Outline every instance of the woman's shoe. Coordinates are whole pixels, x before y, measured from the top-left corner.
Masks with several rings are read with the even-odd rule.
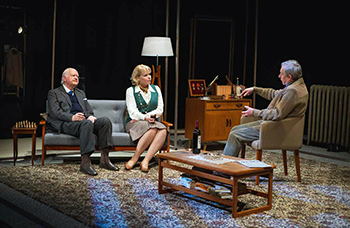
[[[125,169],[128,170],[130,170],[134,167],[135,163],[131,162],[133,161],[128,161],[125,165]]]
[[[141,161],[140,166],[140,168],[142,172],[148,173],[149,171],[148,165],[146,166],[145,167]]]

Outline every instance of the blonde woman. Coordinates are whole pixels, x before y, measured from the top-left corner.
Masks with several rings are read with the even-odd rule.
[[[155,153],[162,147],[165,141],[167,133],[166,126],[155,120],[163,114],[163,100],[161,92],[158,86],[150,85],[151,81],[151,68],[145,65],[140,64],[133,70],[131,78],[132,86],[126,90],[126,103],[128,112],[126,120],[126,129],[134,142],[137,142],[137,146],[133,157],[125,164],[125,168],[128,170],[133,168],[142,153],[148,148],[147,152],[143,160],[140,164],[141,171],[145,172],[149,171],[148,165],[150,160],[154,157]]]

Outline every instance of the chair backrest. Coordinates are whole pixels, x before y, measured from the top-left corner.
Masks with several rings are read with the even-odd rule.
[[[113,128],[113,132],[126,132],[125,127],[125,121],[126,101],[124,100],[88,100],[88,101],[94,112],[94,116],[97,117],[107,117],[111,120]]]

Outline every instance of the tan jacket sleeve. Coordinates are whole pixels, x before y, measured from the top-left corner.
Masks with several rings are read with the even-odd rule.
[[[283,90],[263,89],[263,91],[259,91],[259,93],[258,94],[267,99],[272,99],[271,103],[270,104],[267,109],[261,109],[263,110],[255,109],[253,111],[253,116],[262,118],[264,120],[281,120],[285,118],[294,109],[296,105],[298,100],[298,96],[296,91],[293,89]]]

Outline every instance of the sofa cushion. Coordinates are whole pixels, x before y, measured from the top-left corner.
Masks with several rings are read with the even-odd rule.
[[[88,101],[94,112],[94,116],[98,118],[99,117],[107,117],[111,120],[112,124],[113,127],[112,132],[122,132],[126,133],[125,126],[125,121],[126,101],[124,100],[88,100]]]
[[[79,146],[79,139],[73,136],[65,134],[55,133],[46,133],[45,136],[45,145],[53,145],[57,146],[61,145],[64,146],[68,145],[73,146]]]
[[[114,132],[112,133],[112,137],[113,145],[116,146],[135,146],[138,145],[134,143],[131,138],[129,134],[128,133],[118,132]]]
[[[70,135],[57,133],[46,133],[45,136],[45,145],[50,146],[50,145],[61,146],[68,146],[66,145],[73,146],[79,146],[79,139],[76,137]],[[132,140],[129,134],[127,133],[117,132],[113,132],[112,135],[112,142],[114,146],[136,146],[136,145]],[[95,145],[97,145],[97,138],[95,135]]]

